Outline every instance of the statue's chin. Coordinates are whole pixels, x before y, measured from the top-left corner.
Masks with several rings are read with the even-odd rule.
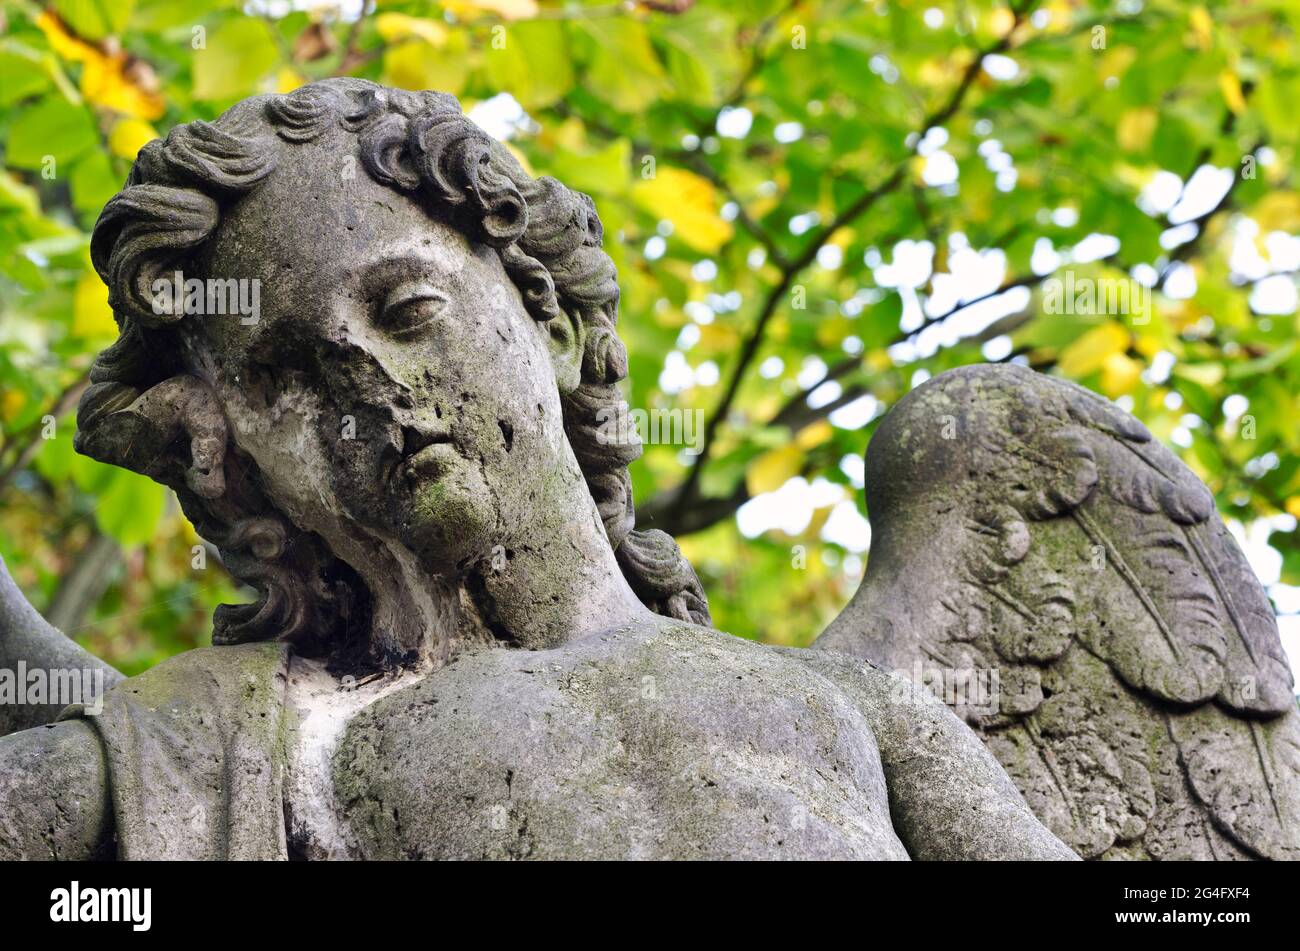
[[[493,546],[499,538],[500,519],[494,495],[484,479],[479,465],[461,456],[449,444],[436,444],[425,448],[401,467],[390,484],[388,514],[403,544],[414,552],[426,567],[439,574],[454,572],[471,562],[491,557]]]

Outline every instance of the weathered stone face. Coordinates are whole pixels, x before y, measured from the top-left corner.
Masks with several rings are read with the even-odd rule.
[[[226,210],[203,262],[206,277],[259,282],[261,314],[252,326],[231,315],[204,318],[202,361],[211,368],[238,429],[235,439],[256,461],[271,494],[302,524],[333,538],[340,516],[416,552],[425,570],[447,574],[511,541],[512,528],[526,524],[551,472],[573,462],[563,435],[559,394],[548,348],[550,330],[527,313],[497,254],[432,215],[415,198],[379,184],[355,167],[355,137],[340,130],[309,144],[286,146],[277,168],[255,191]]]
[[[96,227],[91,253],[121,325],[120,340],[97,360],[79,415],[78,451],[149,475],[175,489],[190,520],[221,549],[225,566],[262,593],[253,605],[223,606],[214,616],[214,643],[283,638],[314,654],[333,653],[343,666],[447,659],[454,641],[499,639],[530,647],[571,637],[595,619],[649,610],[707,624],[707,603],[694,571],[664,532],[636,530],[627,465],[639,455],[639,441],[618,424],[628,414],[617,384],[627,375],[627,356],[616,334],[618,288],[591,200],[552,179],[534,179],[465,116],[451,96],[390,89],[362,80],[333,79],[238,103],[212,123],[182,125],[142,149],[125,190],[108,203]],[[256,302],[252,316],[189,310],[157,309],[154,286],[183,270],[187,283],[238,287]]]

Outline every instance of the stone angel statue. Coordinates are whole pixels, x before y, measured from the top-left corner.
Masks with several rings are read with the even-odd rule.
[[[1169,658],[1146,650],[1140,610],[1098,616],[1114,634],[1082,633],[1066,620],[1109,598],[1108,576],[1087,564],[1051,563],[1071,592],[1029,601],[1045,624],[982,660],[1005,667],[1020,707],[973,728],[932,694],[877,665],[898,665],[961,619],[978,622],[960,580],[994,570],[967,551],[901,541],[916,525],[970,533],[994,546],[988,564],[1009,572],[1054,514],[1080,511],[1113,462],[1082,443],[1007,486],[981,475],[974,442],[993,444],[993,429],[959,425],[1037,391],[1016,369],[939,378],[893,414],[873,443],[872,514],[899,539],[874,553],[864,593],[812,650],[778,649],[710,627],[707,599],[692,568],[665,533],[637,528],[627,467],[640,454],[631,427],[607,425],[628,367],[616,330],[618,286],[591,200],[550,178],[535,178],[464,116],[453,98],[342,78],[242,101],[212,123],[193,122],[144,147],[123,190],[104,209],[91,240],[121,334],[97,360],[78,414],[77,450],[174,488],[190,521],[220,550],[225,567],[256,590],[253,603],[218,608],[212,643],[109,687],[91,703],[0,718],[0,858],[1074,858],[1139,841],[1138,826],[1205,821],[1225,854],[1286,855],[1249,780],[1222,772],[1266,747],[1279,810],[1297,782],[1284,740],[1295,713],[1266,601],[1227,537],[1203,541],[1250,625],[1249,664],[1227,646],[1189,641]],[[0,583],[0,666],[99,663],[80,653]],[[909,408],[964,379],[978,399],[957,409],[956,442],[935,437]],[[1058,452],[1055,419],[1015,411],[1017,445]],[[1194,502],[1168,501],[1163,483],[1145,489],[1160,506],[1199,505],[1189,525],[1219,524],[1187,475],[1157,457]],[[1061,787],[1005,748],[1033,729]],[[1138,540],[1116,535],[1105,563],[1140,572]],[[1103,404],[1087,405],[1147,454],[1139,425]],[[1050,698],[1076,697],[1068,728],[1047,720]],[[1151,808],[1132,801],[1128,777],[1145,763]],[[1108,727],[1123,696],[1132,715]]]

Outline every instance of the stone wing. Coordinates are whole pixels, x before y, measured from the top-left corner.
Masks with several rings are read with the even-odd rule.
[[[817,643],[908,670],[942,690],[998,757],[1039,817],[1085,858],[1300,858],[1300,722],[1290,674],[1269,600],[1198,479],[1134,419],[1083,388],[1014,367],[973,367],[940,376],[908,397],[882,425],[868,454],[868,498],[876,534],[867,578],[853,603]],[[872,486],[872,480],[913,486],[913,498]],[[937,421],[946,419],[952,438],[933,438]],[[925,587],[906,579],[930,577]]]

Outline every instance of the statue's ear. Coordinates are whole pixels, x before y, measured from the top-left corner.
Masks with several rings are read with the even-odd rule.
[[[581,317],[561,307],[557,316],[545,322],[548,333],[548,344],[559,391],[563,396],[571,393],[581,383],[581,369],[585,344],[586,331]]]

